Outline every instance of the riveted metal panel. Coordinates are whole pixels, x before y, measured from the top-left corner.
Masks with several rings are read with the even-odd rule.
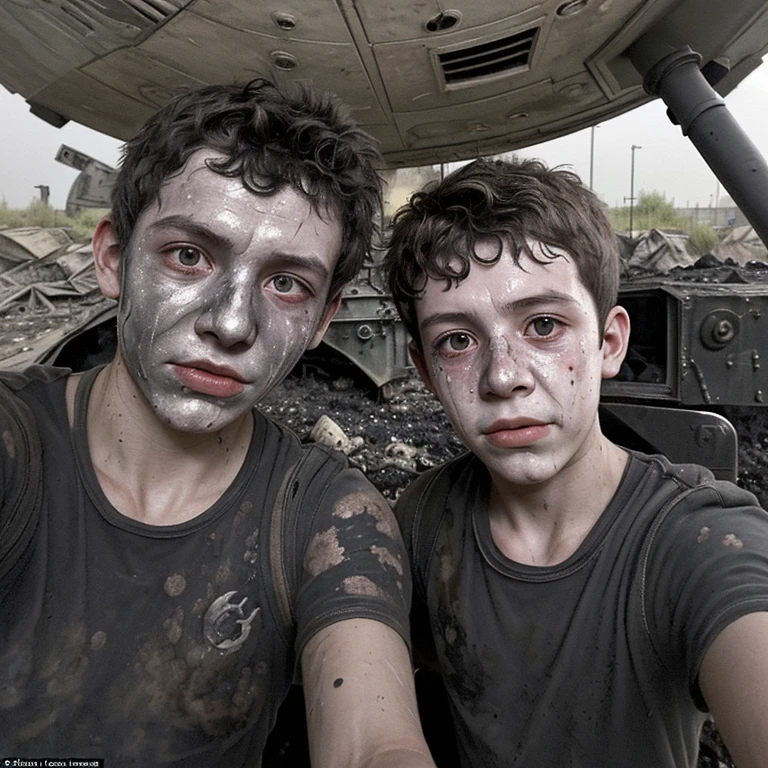
[[[177,17],[140,45],[139,51],[172,68],[185,61],[185,71],[192,77],[206,83],[229,82],[245,82],[256,77],[265,77],[287,85],[296,80],[310,81],[320,90],[334,91],[348,106],[364,115],[365,124],[386,122],[385,116],[374,94],[366,72],[352,43],[340,43],[288,40],[232,28],[191,13],[185,13]],[[296,65],[291,69],[281,69],[279,56],[286,53]],[[226,56],[220,55],[223,50],[228,51]]]
[[[276,37],[283,40],[347,43],[351,40],[348,26],[335,0],[283,0],[279,3],[265,2],[258,0],[245,3],[237,0],[196,0],[193,9],[194,13],[218,24],[232,28]]]

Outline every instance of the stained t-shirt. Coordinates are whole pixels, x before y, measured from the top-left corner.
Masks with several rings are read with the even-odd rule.
[[[698,687],[698,671],[710,643],[727,624],[748,612],[768,610],[768,515],[750,494],[694,465],[672,465],[662,457],[632,453],[616,495],[575,553],[562,563],[541,568],[511,561],[493,543],[489,519],[489,477],[481,462],[470,453],[422,476],[400,498],[396,510],[414,566],[414,627],[427,624],[428,640],[414,636],[414,643],[435,654],[447,689],[462,765],[469,767],[535,766],[539,768],[653,768],[695,766],[706,704]]]
[[[85,427],[86,396],[92,376],[80,382],[73,430],[69,428],[65,403],[66,370],[35,367],[22,374],[2,374],[0,388],[0,478],[4,502],[0,516],[0,757],[102,757],[109,768],[165,766],[219,768],[259,765],[264,743],[293,677],[302,648],[317,630],[345,618],[373,618],[406,636],[410,584],[399,532],[386,502],[357,470],[348,469],[342,459],[317,447],[302,447],[292,434],[255,411],[252,443],[235,481],[212,507],[185,523],[156,527],[122,516],[104,496],[89,457]],[[282,514],[279,529],[271,530],[277,499],[301,499],[297,514]],[[288,474],[299,458],[309,450],[313,476]],[[273,572],[284,585],[274,586]],[[279,548],[281,560],[270,561]]]

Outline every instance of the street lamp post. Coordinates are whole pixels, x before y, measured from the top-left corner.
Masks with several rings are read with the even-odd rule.
[[[629,199],[630,205],[629,228],[629,236],[631,240],[633,236],[633,214],[635,197],[634,196],[634,184],[635,162],[635,150],[643,148],[641,146],[632,144],[631,147],[631,165],[630,188],[630,195]]]
[[[601,127],[598,125],[591,126],[590,141],[590,152],[589,175],[589,189],[594,190],[593,180],[594,172],[594,153],[595,131],[596,128]]]

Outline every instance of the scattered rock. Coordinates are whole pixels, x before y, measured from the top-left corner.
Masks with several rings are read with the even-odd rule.
[[[365,440],[361,437],[348,438],[343,429],[327,415],[322,414],[309,434],[309,440],[324,444],[347,455],[362,447]]]
[[[415,374],[397,385],[396,393],[391,400],[383,400],[374,390],[358,383],[341,395],[336,388],[340,376],[320,377],[288,377],[260,406],[261,410],[292,429],[302,441],[318,440],[318,435],[324,435],[323,441],[347,454],[351,465],[360,469],[389,501],[393,502],[418,472],[447,460],[464,451],[440,405]]]

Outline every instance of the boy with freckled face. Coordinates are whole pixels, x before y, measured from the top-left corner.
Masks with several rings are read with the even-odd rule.
[[[371,139],[356,128],[330,97],[305,90],[290,97],[264,80],[244,86],[210,86],[179,96],[157,113],[125,148],[110,215],[98,223],[92,243],[101,292],[118,302],[116,355],[107,365],[81,373],[38,365],[20,373],[0,373],[0,429],[4,437],[0,466],[0,757],[102,759],[109,768],[260,766],[265,743],[294,675],[303,681],[313,766],[433,766],[418,723],[408,647],[409,575],[400,534],[389,506],[361,474],[329,451],[301,445],[293,435],[253,407],[287,375],[305,351],[317,345],[340,304],[342,286],[362,267],[380,207],[379,156]]]
[[[617,375],[627,349],[630,327],[627,313],[618,303],[619,261],[616,239],[602,205],[574,174],[531,161],[473,162],[416,194],[395,216],[386,263],[392,294],[412,337],[411,355],[423,380],[442,405],[469,452],[419,477],[399,498],[396,509],[412,563],[414,581],[413,640],[422,662],[441,672],[455,728],[461,766],[613,767],[695,767],[702,724],[711,712],[738,768],[763,766],[768,746],[768,517],[751,494],[712,476],[709,470],[623,449],[603,435],[598,417],[601,380]]]

